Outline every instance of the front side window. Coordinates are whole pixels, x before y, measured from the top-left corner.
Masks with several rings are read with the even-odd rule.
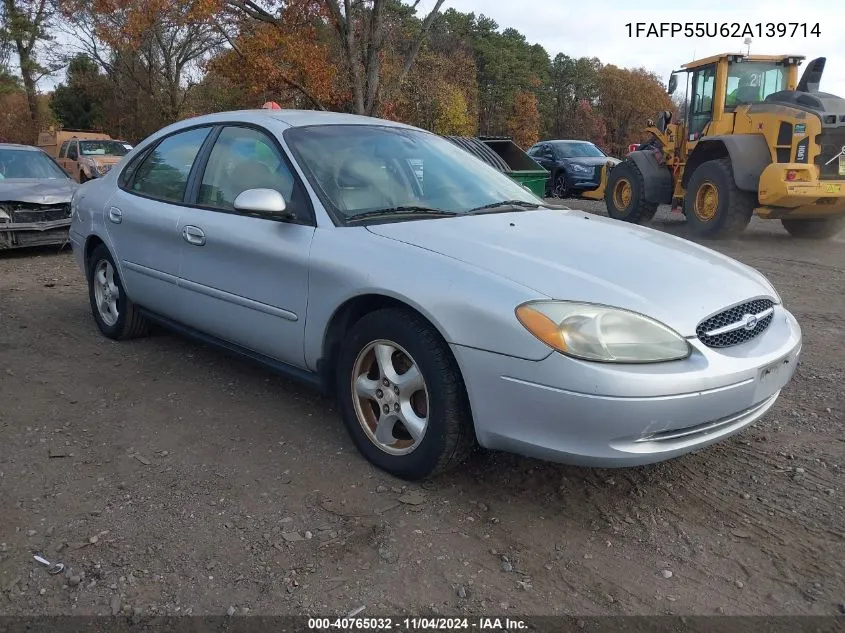
[[[67,158],[74,161],[78,159],[78,150],[76,141],[71,141],[67,149]]]
[[[317,191],[326,204],[345,220],[368,212],[407,207],[425,208],[429,210],[465,213],[485,205],[514,200],[531,205],[541,205],[542,201],[504,174],[445,139],[433,134],[417,130],[386,126],[366,125],[322,125],[288,129],[285,138]]]
[[[0,149],[0,180],[25,179],[68,179],[67,173],[43,151],[38,151],[11,149]]]
[[[785,68],[781,63],[769,62],[732,62],[729,67],[726,91],[726,97],[725,106],[730,107],[745,103],[758,103],[763,101],[770,95],[786,89],[787,78]]]
[[[203,176],[198,199],[200,205],[232,210],[234,201],[240,193],[249,189],[264,188],[273,189],[281,193],[289,207],[293,201],[294,179],[292,174],[275,144],[265,133],[251,128],[227,127],[219,135],[210,154]]]
[[[210,130],[209,128],[197,128],[171,135],[160,142],[146,157],[135,173],[130,189],[134,193],[170,202],[182,202],[190,172],[197,155]]]
[[[67,156],[67,152],[70,142],[71,141],[66,141],[62,143],[59,153],[59,158],[66,158]]]

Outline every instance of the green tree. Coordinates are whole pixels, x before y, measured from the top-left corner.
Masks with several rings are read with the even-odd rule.
[[[104,126],[104,104],[110,92],[110,88],[107,78],[99,72],[98,66],[85,54],[79,54],[71,60],[68,67],[66,83],[58,85],[53,93],[50,106],[55,116],[64,127],[76,129],[91,129]]]

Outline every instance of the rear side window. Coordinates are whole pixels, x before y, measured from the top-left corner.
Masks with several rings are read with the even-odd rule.
[[[130,190],[134,193],[168,202],[182,202],[191,168],[203,143],[210,132],[210,128],[197,128],[174,134],[164,139],[148,154],[138,168],[131,183]]]
[[[65,158],[67,154],[68,147],[70,143],[70,141],[65,141],[61,146],[59,153],[59,157],[61,158]]]

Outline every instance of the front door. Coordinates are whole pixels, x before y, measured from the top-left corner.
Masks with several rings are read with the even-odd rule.
[[[181,321],[190,326],[245,348],[297,367],[305,368],[303,340],[308,289],[308,258],[315,229],[304,189],[297,179],[281,148],[271,133],[257,128],[232,125],[221,130],[194,188],[193,204],[185,208],[181,216],[182,254],[180,272],[183,299]],[[297,213],[297,221],[282,221],[276,216],[238,212],[232,204],[240,192],[256,188],[273,188],[283,195],[288,209]]]
[[[135,157],[120,175],[116,191],[103,210],[114,256],[121,270],[121,276],[130,299],[142,306],[165,316],[176,318],[178,307],[178,282],[180,251],[183,243],[179,231],[179,222],[189,175],[202,144],[211,132],[210,126],[180,132],[164,138],[154,148]]]
[[[716,65],[708,65],[696,70],[693,74],[692,81],[693,90],[689,107],[688,124],[686,132],[687,152],[691,152],[699,140],[704,134],[713,117],[716,70]]]
[[[77,163],[78,159],[78,142],[75,140],[70,140],[67,146],[66,152],[63,156],[61,162],[62,166],[75,180],[79,181],[79,171]]]

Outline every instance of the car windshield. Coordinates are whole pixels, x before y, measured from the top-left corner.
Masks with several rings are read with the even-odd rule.
[[[79,142],[79,148],[80,154],[87,156],[105,155],[116,156],[125,156],[132,148],[130,145],[122,141],[114,140],[87,140]]]
[[[65,179],[69,176],[48,155],[41,151],[0,149],[0,180],[19,179]]]
[[[480,212],[481,207],[491,211],[497,206],[521,208],[532,208],[544,202],[508,176],[450,142],[434,134],[418,130],[395,127],[368,125],[324,125],[292,128],[285,132],[285,138],[307,174],[323,202],[345,220],[384,210],[414,212],[416,216]]]
[[[554,145],[556,152],[563,158],[601,157],[606,156],[600,149],[591,143],[585,142],[577,143],[560,143]]]

